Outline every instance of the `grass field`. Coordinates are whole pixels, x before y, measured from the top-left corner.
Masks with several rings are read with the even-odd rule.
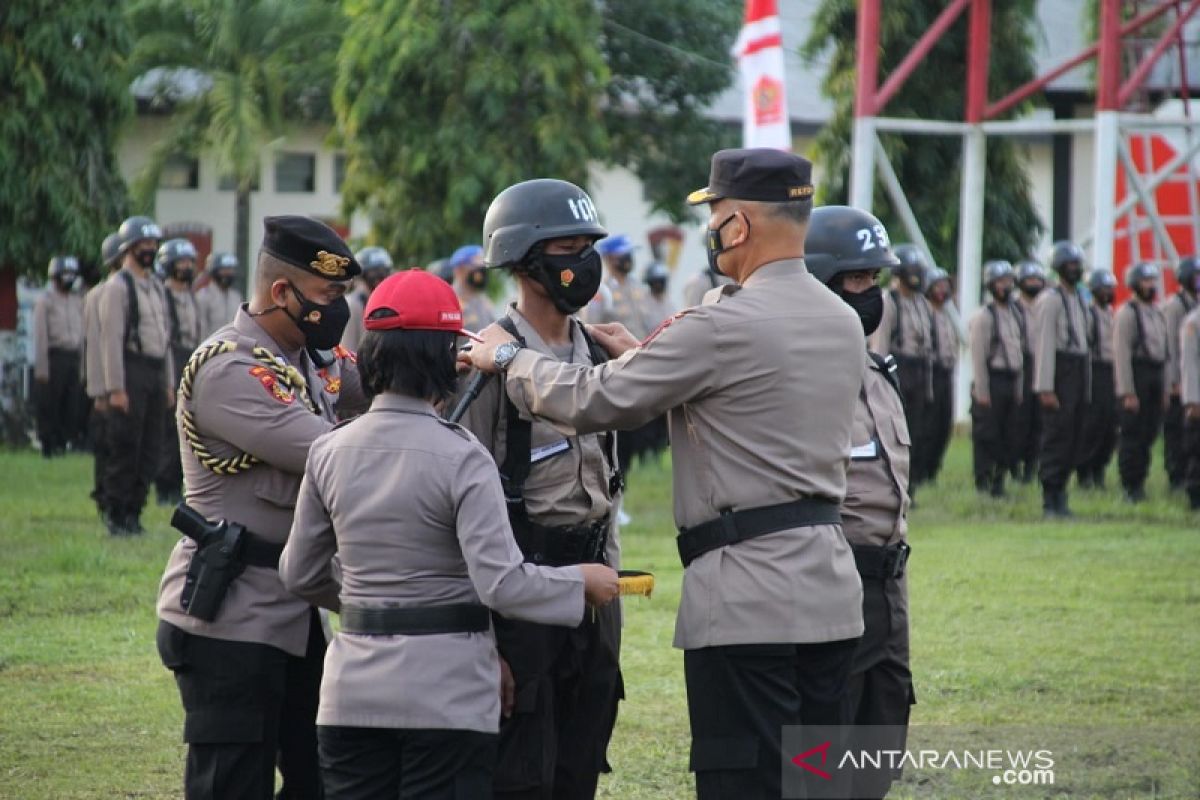
[[[909,528],[914,551],[910,572],[913,662],[918,699],[914,728],[997,731],[1007,726],[1062,731],[1070,752],[1062,753],[1055,787],[1010,789],[999,797],[1200,798],[1200,520],[1184,511],[1182,498],[1167,496],[1157,460],[1148,503],[1132,509],[1110,494],[1074,492],[1071,502],[1081,517],[1069,523],[1042,523],[1037,489],[1019,486],[1006,502],[977,497],[968,482],[969,444],[956,440],[939,486],[923,492]],[[149,508],[143,538],[108,539],[87,500],[91,461],[78,456],[47,463],[31,453],[0,453],[0,794],[0,798],[164,798],[181,796],[181,713],[174,684],[154,653],[154,599],[164,559],[175,540],[164,509]],[[634,521],[623,533],[627,567],[654,570],[659,584],[653,598],[627,601],[623,659],[627,691],[610,755],[615,772],[602,783],[605,798],[680,798],[692,796],[681,654],[670,647],[681,572],[673,548],[668,467],[654,466],[634,472],[627,504]],[[892,796],[905,798],[981,796],[947,778],[907,775]],[[1128,748],[1130,731],[1141,737],[1138,748]]]

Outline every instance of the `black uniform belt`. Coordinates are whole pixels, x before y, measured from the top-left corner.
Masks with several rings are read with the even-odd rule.
[[[930,365],[930,359],[922,355],[907,355],[894,352],[891,355],[898,364],[924,368]]]
[[[1077,360],[1081,362],[1090,359],[1090,354],[1085,352],[1077,352],[1062,350],[1056,350],[1056,360]]]
[[[346,633],[369,635],[426,635],[481,632],[489,631],[491,619],[489,610],[484,605],[469,603],[422,607],[378,607],[342,606],[340,613],[341,630]]]
[[[680,558],[685,568],[698,557],[712,550],[783,530],[802,527],[841,523],[839,504],[828,500],[813,498],[803,498],[787,503],[735,511],[726,510],[717,518],[689,528],[681,528],[677,540]]]
[[[258,535],[247,530],[242,533],[238,560],[249,566],[278,569],[278,564],[284,545],[271,542]],[[181,531],[201,547],[202,541],[190,531]]]
[[[61,355],[78,357],[81,351],[77,348],[56,347],[52,346],[48,348],[48,353],[50,356]]]
[[[154,368],[159,368],[165,365],[165,356],[158,357],[148,356],[142,354],[135,351],[127,350],[123,353],[126,361]]]
[[[513,523],[514,537],[526,561],[530,563],[547,566],[565,566],[583,563],[606,563],[606,552],[611,518],[607,515],[601,519],[588,525],[552,527],[539,525],[528,521]]]
[[[1163,361],[1144,357],[1135,357],[1131,359],[1132,365],[1147,368],[1157,369],[1162,367],[1164,363]]]
[[[1003,377],[1015,378],[1020,371],[1015,369],[999,368],[995,368],[989,367],[989,375]]]
[[[893,545],[881,546],[851,545],[859,573],[862,578],[885,579],[898,579],[904,575],[905,567],[912,548],[906,543],[898,543]]]

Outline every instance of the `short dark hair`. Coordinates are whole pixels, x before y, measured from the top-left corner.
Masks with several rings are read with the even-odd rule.
[[[392,329],[388,330],[367,330],[360,341],[357,357],[363,386],[371,396],[391,392],[436,402],[450,398],[456,392],[456,374],[454,345],[457,338],[453,332]]]
[[[810,216],[813,204],[810,198],[799,200],[793,200],[781,202],[762,202],[768,216],[790,221],[796,224],[802,224],[807,222]]]

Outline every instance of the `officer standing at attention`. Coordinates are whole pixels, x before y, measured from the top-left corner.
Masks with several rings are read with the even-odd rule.
[[[915,488],[928,477],[931,426],[928,410],[932,395],[932,369],[933,355],[939,348],[940,343],[936,342],[932,308],[922,292],[926,273],[930,268],[924,255],[914,244],[899,244],[894,249],[894,254],[901,263],[891,271],[896,283],[884,296],[883,318],[870,343],[870,349],[880,355],[894,356],[903,393],[907,422],[913,439],[910,494],[915,494]]]
[[[504,373],[508,396],[521,411],[551,421],[566,435],[637,426],[670,409],[676,523],[680,526],[679,549],[685,570],[674,644],[683,650],[692,738],[691,764],[700,798],[777,797],[781,794],[781,727],[792,724],[840,722],[846,683],[862,626],[862,591],[853,556],[840,527],[856,400],[863,383],[862,325],[854,311],[810,275],[802,258],[811,202],[811,164],[801,157],[770,149],[721,150],[713,156],[709,186],[688,196],[690,204],[710,204],[709,263],[738,282],[705,305],[679,313],[642,344],[618,323],[591,328],[615,361],[596,366],[558,361],[519,344],[499,326],[490,326],[468,356],[477,368]]]
[[[489,276],[484,262],[483,249],[478,245],[464,245],[456,250],[448,260],[453,272],[453,287],[463,307],[463,327],[472,332],[480,330],[495,321],[497,317],[494,307],[486,293],[489,282]]]
[[[929,411],[930,417],[930,447],[928,480],[935,481],[941,469],[953,430],[954,416],[954,375],[962,340],[959,325],[958,311],[951,297],[951,283],[949,274],[944,269],[934,268],[928,273],[926,293],[932,312],[937,348],[933,355],[932,370],[932,399]]]
[[[1157,265],[1142,261],[1130,268],[1126,275],[1127,285],[1134,294],[1116,314],[1113,344],[1116,393],[1121,405],[1118,467],[1126,501],[1134,504],[1146,499],[1144,484],[1149,471],[1150,450],[1160,431],[1166,400],[1165,390],[1167,347],[1167,322],[1154,303],[1161,276]]]
[[[359,250],[355,257],[362,270],[362,274],[356,282],[356,288],[347,297],[351,315],[341,342],[342,347],[350,351],[356,351],[361,337],[365,330],[363,326],[364,312],[368,299],[377,286],[393,272],[393,260],[386,249],[376,246],[370,246]]]
[[[907,540],[909,438],[898,382],[889,360],[867,351],[867,372],[856,402],[851,455],[845,500],[841,509],[843,531],[854,552],[863,587],[864,634],[856,649],[845,702],[847,724],[888,727],[892,738],[879,744],[902,752],[911,706],[915,701],[909,655],[908,597],[905,570],[910,550]],[[883,307],[882,292],[877,283],[879,271],[897,265],[885,228],[873,215],[844,205],[814,208],[805,243],[805,263],[814,275],[858,313],[865,337],[870,335],[881,320]],[[858,798],[884,797],[898,772],[854,772],[853,790],[845,795]]]
[[[611,299],[603,304],[595,304],[587,306],[586,321],[592,323],[619,322],[637,337],[645,337],[657,324],[648,312],[648,291],[632,277],[634,266],[633,253],[635,247],[626,234],[618,234],[606,238],[596,243],[596,249],[603,259],[606,276],[603,283],[608,290]]]
[[[358,353],[363,384],[374,396],[369,411],[316,440],[310,450],[291,532],[280,562],[280,576],[288,590],[317,603],[332,591],[340,594],[340,630],[329,646],[317,720],[325,800],[395,797],[486,798],[491,795],[500,709],[500,671],[488,608],[513,619],[573,627],[582,623],[587,602],[601,606],[617,596],[617,573],[598,563],[555,568],[525,564],[508,524],[503,493],[491,454],[463,428],[441,420],[434,409],[455,391],[455,338],[463,332],[461,307],[451,287],[435,275],[414,269],[388,278],[373,292],[366,309],[366,329]],[[332,563],[335,553],[341,561],[337,579]],[[364,486],[364,473],[379,478]]]
[[[599,773],[607,771],[606,753],[623,688],[619,665],[620,616],[616,605],[589,615],[574,629],[494,618],[499,651],[515,682],[515,705],[506,702],[501,728],[494,796],[508,798],[590,798],[595,795]],[[489,380],[461,421],[493,456],[499,470],[516,542],[529,563],[551,566],[596,563],[618,566],[619,545],[612,506],[620,488],[613,434],[564,435],[520,412],[504,382]],[[510,186],[493,200],[484,219],[487,268],[510,268],[517,284],[518,299],[497,325],[552,362],[590,366],[607,358],[572,316],[594,296],[602,280],[601,258],[592,245],[606,235],[590,197],[579,187],[561,180],[537,179]]]
[[[1184,435],[1186,463],[1184,475],[1190,510],[1200,512],[1200,308],[1196,308],[1186,317],[1182,325],[1180,334],[1181,378],[1181,399],[1184,411]],[[1195,276],[1193,286],[1200,292],[1200,276]]]
[[[1113,315],[1112,304],[1115,297],[1116,281],[1112,273],[1105,270],[1093,270],[1087,281],[1093,299],[1088,309],[1088,334],[1091,374],[1091,399],[1086,408],[1078,480],[1082,488],[1104,489],[1106,471],[1116,445],[1118,420],[1113,368]]]
[[[83,338],[83,298],[74,290],[79,272],[78,258],[70,255],[52,257],[48,267],[49,284],[35,304],[33,328],[34,350],[34,376],[38,386],[38,433],[43,457],[48,458],[64,454],[68,443],[76,444],[79,436],[80,373],[80,354]]]
[[[1180,332],[1183,320],[1197,305],[1196,279],[1200,272],[1200,257],[1190,255],[1181,259],[1176,269],[1178,291],[1160,308],[1167,323],[1167,352],[1166,383],[1169,395],[1169,403],[1163,420],[1164,448],[1164,460],[1171,491],[1183,489],[1186,458],[1184,450],[1183,412],[1181,393]]]
[[[664,263],[655,261],[646,268],[644,279],[649,293],[646,305],[647,319],[655,328],[674,314],[676,309],[668,294],[668,285],[671,276],[670,271]]]
[[[1039,463],[1041,444],[1041,405],[1032,391],[1035,369],[1032,349],[1038,340],[1034,307],[1037,297],[1047,284],[1045,268],[1037,261],[1025,260],[1018,263],[1016,267],[1018,291],[1014,308],[1022,315],[1025,331],[1025,339],[1023,345],[1023,390],[1018,431],[1017,453],[1018,467],[1013,476],[1025,485],[1033,481]]]
[[[172,387],[177,391],[184,366],[200,342],[200,326],[199,308],[191,288],[198,258],[197,250],[188,239],[180,238],[166,241],[159,249],[156,261],[156,272],[164,282],[170,329],[170,344],[173,368]],[[173,416],[168,414],[164,420],[163,451],[155,483],[158,505],[176,505],[182,498],[182,469],[178,437]]]
[[[121,535],[143,533],[140,517],[150,485],[158,473],[166,415],[174,402],[168,316],[163,287],[151,272],[161,237],[160,229],[149,217],[137,216],[124,220],[118,231],[123,264],[100,297],[100,351],[110,414],[108,422],[108,458],[103,491],[111,511],[107,523],[110,534]]]
[[[1011,297],[1014,286],[1014,272],[1009,261],[993,260],[984,264],[984,283],[992,298],[972,316],[969,328],[969,344],[973,371],[971,408],[976,490],[998,498],[1005,495],[1005,476],[1015,461],[1015,443],[1022,392],[1022,349],[1023,339],[1020,312],[1015,310]]]
[[[356,367],[348,356],[333,359],[321,380],[309,351],[335,348],[350,315],[345,295],[360,268],[345,243],[327,225],[306,217],[266,217],[251,302],[197,350],[184,370],[177,412],[187,498],[172,522],[185,533],[169,556],[158,595],[158,650],[164,665],[174,671],[185,713],[184,740],[188,745],[184,782],[186,798],[271,798],[277,764],[284,782],[280,798],[320,798],[315,719],[326,638],[316,610],[284,589],[276,567],[289,531],[310,444],[331,429],[339,413],[346,417],[366,406]],[[337,608],[337,596],[332,591],[321,605]]]
[[[208,338],[217,330],[232,322],[238,310],[244,301],[241,293],[234,285],[240,264],[237,257],[230,253],[215,251],[209,255],[206,266],[211,278],[210,282],[196,293],[198,305],[201,311],[202,331],[202,338]]]
[[[1042,438],[1039,476],[1043,493],[1043,512],[1046,517],[1073,517],[1068,504],[1067,484],[1078,463],[1081,451],[1084,411],[1090,387],[1087,333],[1087,310],[1078,288],[1083,272],[1083,253],[1077,246],[1067,240],[1054,244],[1051,267],[1060,277],[1061,285],[1041,291],[1036,302],[1033,327],[1037,335],[1032,348],[1035,372],[1033,390],[1041,406]]]
[[[102,363],[99,313],[101,297],[104,290],[110,283],[109,277],[120,267],[119,235],[115,232],[105,237],[101,247],[101,278],[85,295],[83,306],[84,331],[83,352],[85,394],[92,406],[89,422],[93,447],[93,488],[91,495],[101,519],[107,521],[109,512],[104,492],[104,476],[107,468],[108,450],[107,432],[109,408]]]

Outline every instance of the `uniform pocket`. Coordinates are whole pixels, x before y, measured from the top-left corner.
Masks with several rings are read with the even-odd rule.
[[[902,415],[893,415],[890,419],[894,434],[898,442],[904,446],[911,447],[912,441],[906,420]]]
[[[269,468],[260,468],[259,473],[255,478],[254,491],[256,497],[271,505],[281,508],[291,510],[295,508],[301,478],[296,476]]]

